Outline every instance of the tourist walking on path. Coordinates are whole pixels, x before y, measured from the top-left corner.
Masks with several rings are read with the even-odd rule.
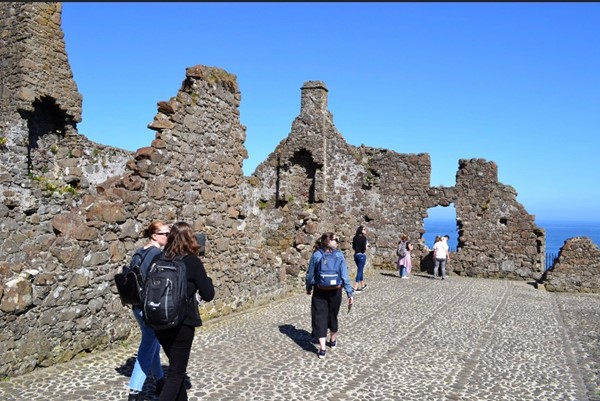
[[[434,245],[433,249],[434,255],[434,262],[433,279],[437,278],[438,273],[438,269],[440,269],[439,273],[443,281],[446,276],[446,264],[449,257],[449,254],[447,242],[441,236],[436,236]]]
[[[355,284],[353,288],[356,291],[361,291],[365,290],[367,286],[364,282],[364,267],[365,267],[367,258],[366,253],[368,244],[368,240],[366,236],[367,228],[361,225],[357,229],[354,237],[353,238],[352,245],[354,252],[354,259],[357,269],[355,280]]]
[[[398,257],[397,262],[397,266],[399,273],[400,277],[402,278],[406,277],[406,269],[404,264],[407,251],[408,234],[402,234],[399,242],[398,243],[397,251],[396,252]]]
[[[137,356],[131,376],[129,384],[129,392],[128,401],[136,401],[141,400],[140,395],[147,376],[152,375],[155,380],[155,387],[158,395],[164,385],[164,373],[161,365],[160,356],[160,345],[153,329],[145,324],[143,317],[143,310],[141,306],[133,306],[132,310],[141,332],[141,340],[138,349]],[[138,261],[143,280],[146,277],[150,263],[154,257],[159,254],[166,243],[169,232],[169,227],[160,221],[155,221],[148,226],[144,231],[144,238],[148,238],[148,242],[141,247],[135,250],[132,258],[139,258]]]
[[[318,339],[319,345],[318,358],[324,358],[326,354],[326,345],[335,350],[337,345],[338,317],[342,299],[342,288],[346,291],[349,308],[353,303],[353,290],[344,256],[337,248],[338,238],[333,232],[323,234],[315,243],[306,276],[306,294],[312,295],[311,304],[311,319],[313,336]],[[328,329],[330,333],[330,341],[326,342]]]
[[[164,250],[164,257],[172,259],[181,255],[186,268],[187,286],[187,297],[193,307],[187,307],[185,317],[180,325],[162,330],[156,330],[156,335],[163,349],[169,360],[169,365],[163,390],[160,395],[159,401],[187,401],[187,393],[184,381],[194,336],[195,328],[201,326],[202,322],[199,314],[196,293],[205,301],[213,300],[215,293],[212,281],[207,275],[203,263],[198,256],[199,246],[193,231],[189,224],[181,221],[172,226]],[[159,258],[155,256],[154,261]]]
[[[444,242],[447,252],[446,259],[445,272],[447,272],[449,268],[448,266],[450,261],[450,250],[448,242],[450,238],[450,236],[446,234],[447,235],[442,236],[442,241]],[[444,276],[447,277],[447,274]]]
[[[397,252],[398,256],[397,266],[399,271],[400,277],[403,279],[408,279],[411,272],[412,266],[411,252],[413,248],[412,242],[408,241],[408,236],[404,235],[399,243]]]

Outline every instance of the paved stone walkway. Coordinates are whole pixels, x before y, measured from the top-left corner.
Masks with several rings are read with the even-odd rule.
[[[391,272],[369,271],[367,290],[356,295],[356,303],[350,314],[345,307],[340,314],[340,331],[337,349],[328,351],[325,359],[318,359],[310,335],[310,296],[297,295],[265,307],[208,322],[197,331],[188,370],[191,386],[188,392],[190,400],[484,400],[559,400],[600,401],[600,296],[551,293],[536,289],[526,282],[464,278],[453,276],[446,280],[434,280],[427,275],[414,275],[406,281]],[[125,400],[136,344],[96,354],[57,366],[46,368],[0,383],[0,401],[57,400]],[[145,400],[155,400],[152,380],[148,380],[143,394]]]

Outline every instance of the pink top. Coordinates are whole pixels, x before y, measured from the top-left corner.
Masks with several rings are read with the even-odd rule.
[[[411,253],[407,249],[407,251],[404,257],[398,259],[397,265],[399,269],[401,265],[402,266],[403,266],[408,270],[406,271],[410,273],[412,265],[411,257]]]

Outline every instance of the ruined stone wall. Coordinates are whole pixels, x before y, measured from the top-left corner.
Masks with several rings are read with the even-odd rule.
[[[327,109],[327,87],[322,81],[308,81],[302,86],[300,115],[293,122],[291,132],[255,171],[244,190],[248,200],[244,205],[250,209],[245,213],[256,215],[254,230],[266,239],[266,245],[280,247],[284,254],[288,272],[293,276],[305,269],[315,240],[325,231],[335,231],[341,236],[340,248],[346,253],[348,266],[351,270],[355,267],[352,255],[352,240],[358,225],[369,226],[368,238],[370,243],[368,263],[372,266],[392,268],[395,261],[395,249],[402,233],[408,233],[412,238],[419,239],[423,232],[423,218],[427,216],[427,208],[433,206],[427,198],[430,175],[430,159],[428,154],[399,154],[393,151],[362,146],[356,147],[348,144],[334,126],[332,114]],[[298,275],[298,281],[302,281],[303,275]]]
[[[11,164],[4,164],[11,175],[19,175],[25,166],[31,167],[32,159],[37,151],[44,148],[42,143],[38,144],[39,137],[47,132],[62,136],[71,134],[75,124],[81,120],[81,96],[78,92],[67,59],[61,26],[61,3],[0,3],[0,72],[0,136],[5,147],[11,147]],[[29,124],[29,128],[14,123]]]
[[[0,137],[8,138],[0,151],[0,218],[0,375],[14,375],[70,359],[78,354],[110,347],[138,331],[129,311],[120,304],[112,278],[140,242],[141,230],[156,218],[172,223],[183,219],[208,236],[208,249],[203,261],[216,286],[216,300],[201,305],[203,318],[223,315],[303,290],[304,274],[315,239],[325,231],[338,231],[349,267],[353,270],[351,239],[358,225],[367,224],[370,244],[367,266],[394,269],[396,243],[404,232],[416,242],[415,260],[425,261],[429,251],[422,243],[423,221],[430,207],[455,203],[460,226],[459,251],[449,266],[459,275],[534,279],[543,268],[544,234],[516,200],[516,191],[497,182],[496,165],[480,160],[460,161],[456,187],[430,187],[431,164],[428,154],[402,154],[384,149],[350,146],[336,129],[327,106],[328,89],[322,81],[308,81],[301,87],[300,112],[289,133],[250,177],[243,177],[242,162],[246,158],[245,131],[239,116],[240,93],[235,76],[217,68],[198,65],[187,69],[180,88],[170,100],[157,102],[157,114],[149,126],[157,135],[150,145],[132,152],[93,143],[76,131],[80,118],[81,97],[71,76],[60,27],[60,5],[55,3],[1,3],[0,8],[2,82]],[[27,61],[46,56],[48,68],[39,68]],[[31,32],[26,40],[19,40],[22,31]]]
[[[453,272],[470,276],[483,277],[521,279],[539,279],[544,271],[545,245],[545,232],[535,225],[533,216],[527,213],[523,207],[516,199],[517,194],[513,187],[499,183],[496,163],[481,159],[459,160],[459,170],[457,174],[455,207],[459,228],[458,251],[452,258],[450,267]]]
[[[83,224],[85,211],[63,214],[80,203],[83,196],[94,197],[96,184],[124,171],[131,152],[94,143],[76,132],[76,123],[81,120],[81,96],[77,90],[66,55],[61,26],[61,5],[54,3],[0,3],[0,286],[0,376],[17,374],[70,359],[76,354],[106,346],[114,336],[113,315],[101,296],[111,285],[109,275],[94,277],[89,266],[108,259],[107,252],[92,241],[102,242],[107,235],[100,235],[93,227]],[[69,228],[69,235],[61,235],[59,230]],[[121,339],[130,333],[128,328],[120,333]],[[123,328],[131,323],[123,320]]]
[[[82,96],[78,93],[67,57],[61,26],[61,3],[0,3],[0,137],[0,181],[4,189],[0,194],[0,216],[7,215],[6,207],[13,207],[17,203],[24,203],[23,208],[32,212],[37,208],[42,194],[50,197],[55,193],[74,192],[80,189],[87,189],[113,175],[121,173],[124,169],[124,163],[130,156],[130,152],[92,142],[77,133],[76,125],[81,119]]]
[[[545,273],[542,282],[548,291],[565,292],[600,293],[600,249],[591,239],[584,237],[575,237],[567,240],[561,249],[557,258],[552,268]]]
[[[2,33],[0,52],[0,66],[3,72],[0,81],[0,101],[3,106],[0,115],[2,122],[16,120],[15,112],[21,113],[25,111],[33,112],[34,101],[48,97],[54,99],[58,108],[66,112],[66,124],[70,125],[81,120],[81,109],[82,97],[78,92],[66,54],[63,32],[61,28],[61,15],[62,5],[58,3],[10,3],[2,2],[0,6],[0,29]]]

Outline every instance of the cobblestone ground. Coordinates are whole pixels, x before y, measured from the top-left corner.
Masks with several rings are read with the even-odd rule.
[[[356,296],[356,304],[349,314],[344,306],[340,314],[340,330],[337,349],[327,351],[326,359],[318,359],[310,335],[310,296],[297,295],[261,308],[210,321],[197,330],[188,370],[190,385],[189,400],[503,400],[553,400],[600,401],[600,295],[550,293],[535,289],[530,283],[501,280],[474,279],[452,276],[444,281],[418,274],[405,281],[392,272],[370,271],[367,277],[368,289]],[[42,400],[126,400],[128,384],[137,344],[96,354],[53,367],[43,369],[0,383],[0,401]],[[156,400],[152,379],[147,381],[143,394],[143,400]]]

